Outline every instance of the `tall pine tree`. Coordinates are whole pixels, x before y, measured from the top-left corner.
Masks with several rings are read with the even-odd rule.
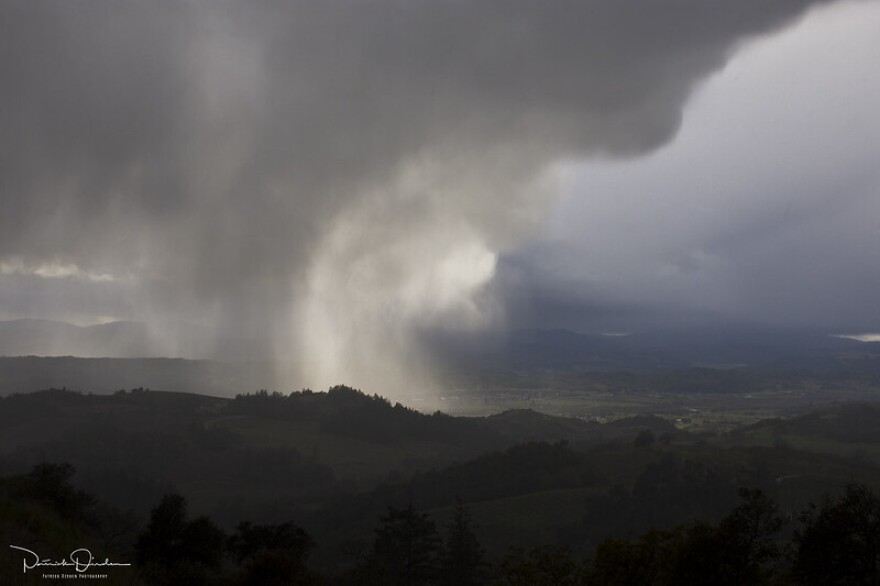
[[[445,586],[468,586],[482,584],[484,581],[486,565],[484,561],[484,552],[473,530],[470,515],[459,498],[453,511],[453,515],[447,527],[447,533],[440,561],[440,576],[441,584]]]
[[[365,566],[361,571],[359,582],[369,584],[381,584],[385,586],[410,586],[434,584],[437,576],[437,561],[440,542],[435,525],[426,515],[416,512],[411,505],[404,509],[389,507],[387,514],[380,519],[381,524],[376,530],[376,536],[372,550]]]

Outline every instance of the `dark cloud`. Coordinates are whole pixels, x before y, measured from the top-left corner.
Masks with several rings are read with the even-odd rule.
[[[31,269],[52,261],[133,282],[142,316],[212,321],[221,328],[264,330],[277,340],[279,353],[301,352],[307,372],[316,378],[362,376],[369,382],[390,379],[411,346],[410,327],[470,323],[498,309],[476,294],[492,275],[496,254],[512,248],[540,217],[552,192],[543,171],[556,160],[589,155],[632,156],[663,145],[678,129],[684,101],[696,83],[721,66],[741,42],[790,22],[814,3],[807,0],[671,1],[516,1],[152,2],[12,0],[3,4],[0,22],[0,129],[0,259],[15,256]]]
[[[587,164],[569,168],[565,199],[553,213],[551,234],[510,254],[499,272],[516,275],[523,288],[502,287],[543,322],[590,331],[671,327],[697,322],[707,325],[748,324],[768,327],[811,328],[832,332],[870,332],[880,330],[875,295],[880,285],[880,234],[875,227],[880,208],[880,173],[875,162],[880,151],[880,127],[876,115],[880,84],[872,74],[880,15],[877,3],[850,3],[815,12],[797,28],[747,47],[689,102],[687,120],[675,140],[651,156],[621,164]]]

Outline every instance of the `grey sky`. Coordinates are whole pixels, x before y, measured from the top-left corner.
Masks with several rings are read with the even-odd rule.
[[[647,157],[626,162],[573,164],[566,168],[566,196],[549,219],[545,238],[518,252],[507,261],[508,271],[534,285],[516,300],[550,323],[591,331],[636,329],[645,325],[672,325],[681,320],[719,320],[776,326],[817,327],[841,331],[880,331],[877,297],[880,287],[880,122],[875,105],[880,102],[880,78],[874,74],[880,52],[880,6],[875,3],[850,3],[819,10],[804,22],[779,35],[757,41],[739,53],[725,69],[709,79],[688,105],[681,131],[669,145]]]
[[[345,380],[365,385],[407,383],[424,364],[412,332],[439,327],[463,330],[507,324],[517,291],[535,291],[514,303],[567,305],[572,327],[590,328],[583,316],[624,305],[648,313],[673,310],[682,290],[740,284],[746,293],[725,302],[709,301],[706,308],[760,319],[774,312],[759,287],[778,266],[791,267],[791,242],[769,243],[770,256],[755,252],[755,230],[786,211],[786,196],[768,198],[781,204],[740,206],[740,217],[709,237],[698,230],[702,188],[683,189],[707,176],[669,164],[663,172],[682,187],[677,221],[651,227],[658,215],[638,199],[657,178],[633,170],[628,203],[607,193],[618,164],[600,163],[560,183],[555,170],[560,160],[660,157],[689,115],[688,96],[746,42],[796,22],[815,3],[806,0],[529,2],[497,1],[154,2],[12,0],[0,7],[0,101],[0,295],[3,317],[170,320],[209,324],[220,336],[265,334],[268,353],[298,361],[291,376],[318,386]],[[555,214],[566,218],[550,225],[552,248],[568,249],[571,262],[555,252],[552,272],[527,245]],[[738,271],[721,266],[694,285],[689,267],[717,261],[718,251],[736,250]],[[702,140],[728,131],[729,114],[706,112]],[[796,133],[786,163],[797,174],[809,145]],[[755,143],[746,131],[724,151],[756,154]],[[636,229],[646,236],[609,247],[610,236]],[[798,63],[822,63],[825,48],[817,46]],[[816,309],[812,300],[792,312],[792,322]],[[852,231],[844,217],[824,240]],[[766,81],[757,80],[731,91],[757,92]],[[852,282],[865,296],[874,276]],[[662,278],[650,276],[658,262],[667,268]],[[756,186],[736,176],[740,192]],[[557,207],[559,187],[572,195]],[[770,186],[798,188],[770,178]],[[733,195],[720,193],[712,202],[725,202]],[[826,262],[842,270],[833,252]],[[827,251],[820,241],[810,252]]]

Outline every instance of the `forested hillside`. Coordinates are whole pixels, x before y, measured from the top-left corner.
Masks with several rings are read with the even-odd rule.
[[[603,424],[518,410],[487,417],[454,417],[438,413],[427,415],[347,387],[335,387],[326,392],[271,393],[262,391],[229,399],[135,389],[106,396],[54,390],[0,399],[0,434],[4,475],[27,475],[44,463],[69,465],[63,478],[142,531],[165,494],[180,494],[194,518],[205,516],[228,537],[244,520],[258,527],[294,523],[310,536],[310,570],[333,580],[375,567],[377,523],[428,523],[439,529],[455,523],[464,502],[472,532],[495,576],[506,567],[550,563],[560,551],[540,549],[547,545],[567,551],[576,568],[586,559],[607,560],[612,543],[618,555],[644,555],[644,547],[661,547],[653,530],[663,530],[662,547],[689,547],[705,537],[696,527],[720,527],[741,501],[740,489],[758,490],[776,504],[778,515],[790,521],[774,539],[789,540],[801,513],[828,494],[839,494],[851,480],[880,488],[874,437],[880,424],[880,411],[872,406],[836,407],[794,418],[770,420],[721,434],[689,434],[664,418],[640,416]]]

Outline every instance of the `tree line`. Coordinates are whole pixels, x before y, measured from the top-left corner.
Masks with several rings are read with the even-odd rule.
[[[430,516],[411,507],[389,507],[378,517],[371,544],[345,571],[323,576],[308,564],[315,543],[310,535],[293,521],[261,525],[243,521],[226,532],[207,516],[191,518],[183,495],[167,493],[151,511],[147,525],[139,529],[124,514],[109,512],[95,498],[72,486],[73,467],[63,464],[39,464],[28,474],[0,479],[0,524],[11,539],[31,532],[31,538],[51,544],[53,535],[34,535],[34,505],[50,510],[58,518],[54,531],[99,537],[108,552],[130,555],[137,561],[131,584],[305,585],[334,584],[346,585],[457,586],[492,584],[499,586],[584,585],[791,585],[880,584],[880,496],[864,485],[852,483],[840,494],[809,505],[796,516],[785,519],[775,501],[759,490],[740,489],[740,503],[717,523],[700,521],[668,529],[651,529],[632,539],[608,537],[583,559],[565,547],[550,544],[530,549],[513,548],[495,565],[488,563],[468,508],[459,500],[444,528],[438,528]],[[30,525],[15,528],[26,517]]]

